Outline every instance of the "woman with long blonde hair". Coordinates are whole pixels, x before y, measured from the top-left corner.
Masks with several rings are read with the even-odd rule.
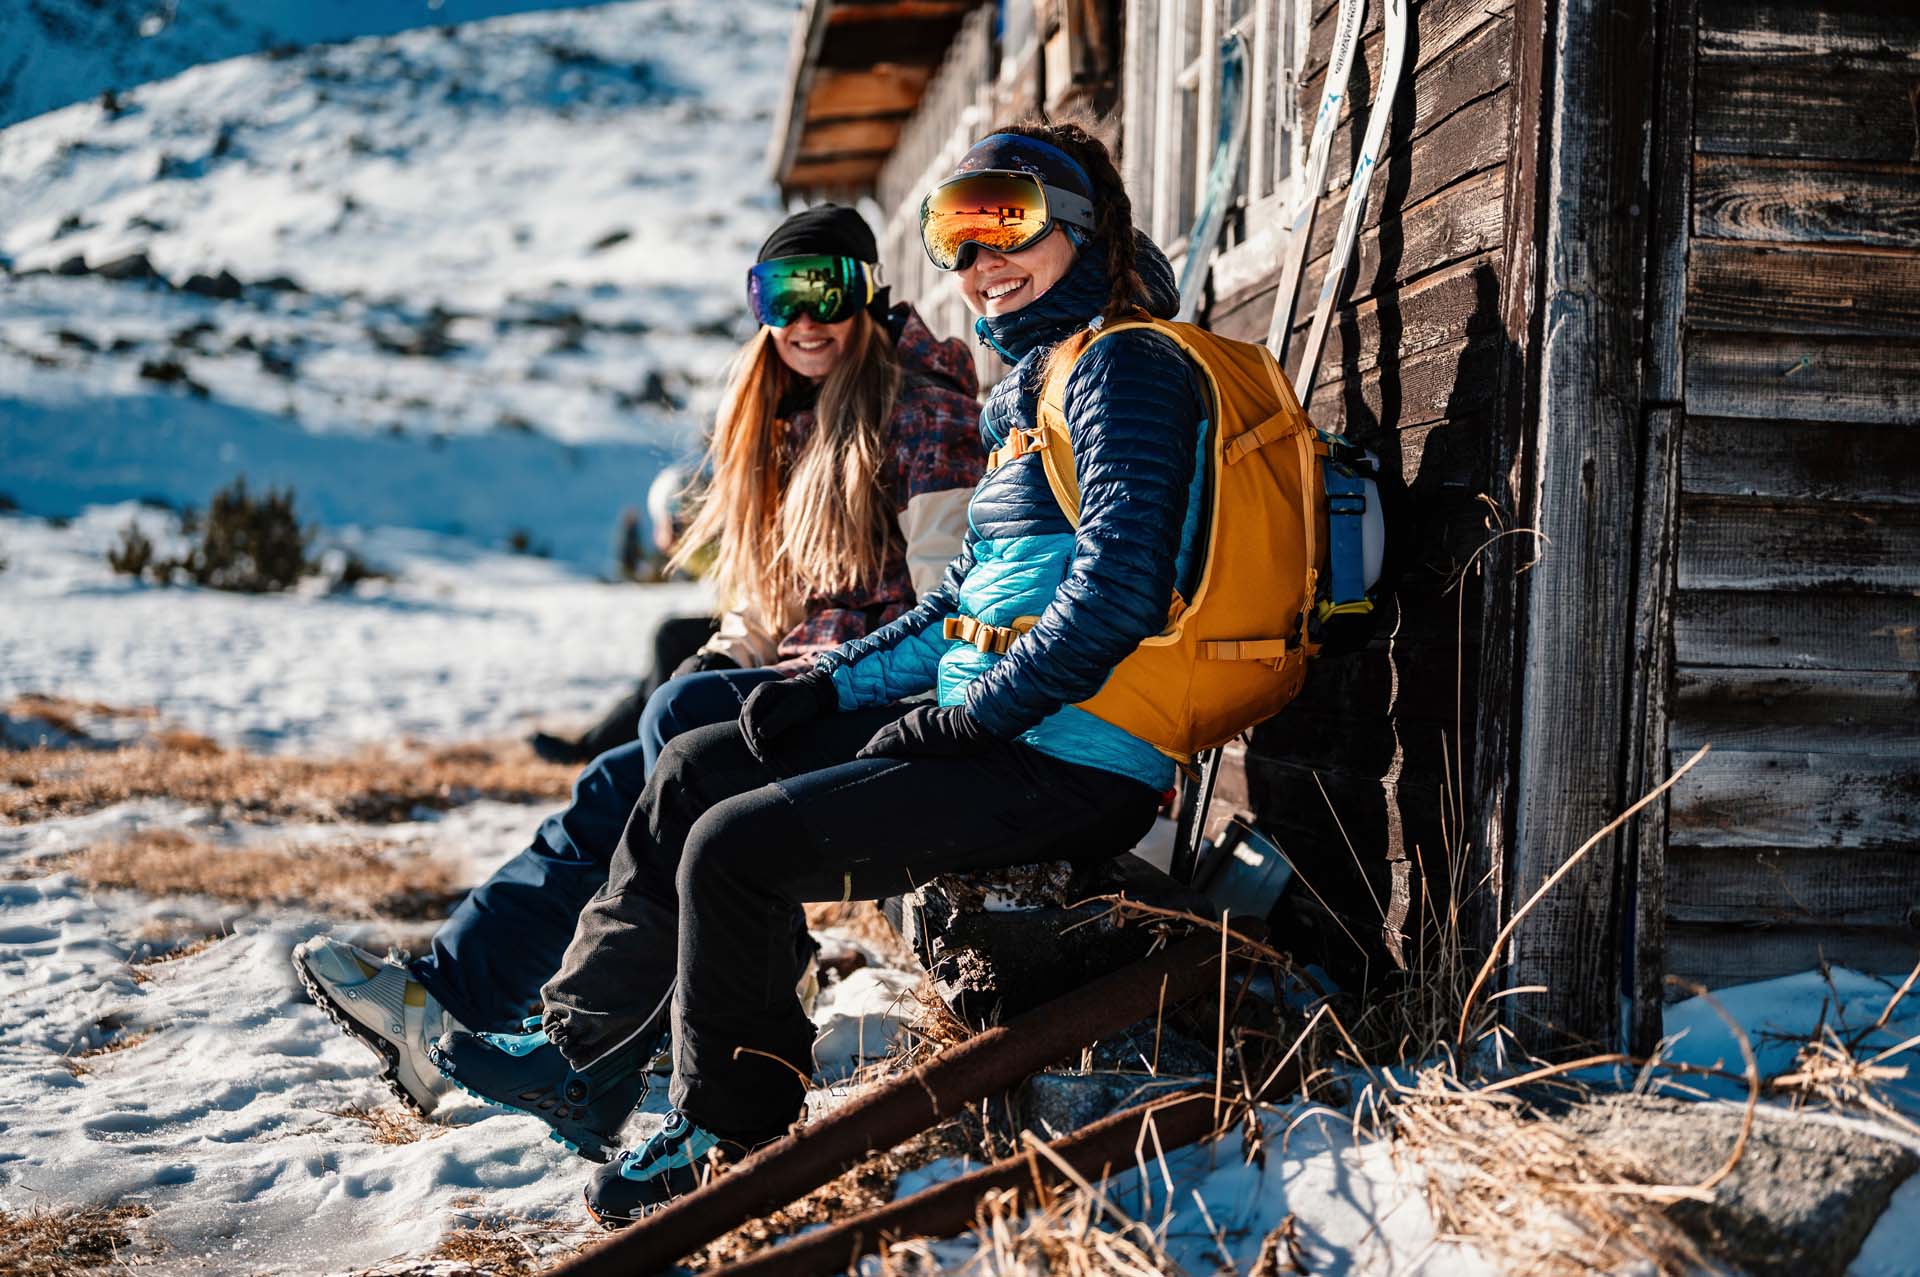
[[[637,739],[597,756],[576,781],[571,806],[544,822],[530,845],[469,895],[434,936],[430,952],[405,967],[331,937],[316,937],[294,951],[294,964],[313,998],[343,1029],[375,1049],[392,1089],[424,1113],[447,1085],[424,1051],[444,1030],[503,1031],[519,1027],[559,964],[583,906],[607,883],[611,857],[665,743],[692,728],[734,720],[752,689],[811,670],[814,657],[888,626],[935,587],[966,532],[968,494],[983,471],[976,375],[963,343],[936,340],[910,304],[891,305],[879,277],[875,238],[855,210],[826,204],[790,216],[769,236],[748,276],[748,300],[760,326],[733,362],[707,451],[706,482],[675,561],[706,552],[722,612],[716,633],[647,700]],[[602,1138],[582,1111],[561,1137],[591,1153]],[[802,926],[783,939],[802,969],[814,946]]]

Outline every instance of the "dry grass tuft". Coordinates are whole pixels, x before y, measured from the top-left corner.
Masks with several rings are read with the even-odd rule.
[[[123,842],[88,849],[61,860],[39,865],[40,870],[64,869],[79,874],[90,886],[134,889],[151,896],[200,895],[255,905],[298,905],[341,916],[416,919],[439,917],[461,893],[444,867],[422,856],[396,861],[363,844],[347,842],[320,847],[229,849],[172,829],[142,832]]]
[[[22,1213],[0,1212],[0,1277],[61,1277],[113,1268],[145,1266],[151,1259],[126,1255],[133,1242],[128,1226],[153,1213],[143,1205],[113,1207],[82,1207],[55,1211],[38,1209]]]
[[[972,1147],[960,1123],[949,1121],[884,1153],[877,1154],[786,1207],[746,1223],[682,1261],[684,1270],[697,1273],[729,1265],[759,1252],[776,1241],[811,1226],[836,1222],[892,1201],[900,1176],[941,1158],[972,1153]]]
[[[27,750],[0,754],[0,823],[18,824],[84,813],[138,798],[169,798],[210,809],[223,818],[259,821],[291,818],[373,822],[404,822],[419,808],[442,810],[481,799],[527,802],[565,798],[575,774],[574,769],[541,761],[521,744],[473,745],[421,751],[368,750],[343,759],[313,760],[266,756],[226,749],[190,733],[167,732],[144,744],[116,751]]]
[[[398,1104],[388,1104],[371,1110],[358,1105],[350,1105],[340,1109],[322,1110],[329,1115],[360,1123],[368,1129],[372,1143],[389,1146],[406,1145],[438,1137],[449,1129],[426,1121]]]
[[[86,1062],[119,1053],[138,1045],[155,1036],[161,1029],[157,1026],[148,1026],[143,1028],[121,1031],[100,1044],[62,1057],[62,1062],[75,1078],[88,1076],[93,1070]]]
[[[445,1235],[430,1254],[431,1260],[462,1265],[445,1277],[462,1277],[466,1274],[485,1274],[491,1277],[522,1277],[543,1271],[597,1241],[600,1234],[584,1225],[554,1220],[536,1220],[510,1215],[456,1216],[465,1225]]]

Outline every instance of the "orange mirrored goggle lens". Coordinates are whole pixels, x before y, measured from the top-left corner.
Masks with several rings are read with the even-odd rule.
[[[923,242],[932,264],[943,271],[959,268],[969,243],[1004,253],[1016,252],[1036,242],[1050,225],[1047,197],[1040,183],[1032,178],[994,174],[959,177],[933,190],[922,204],[921,219]]]

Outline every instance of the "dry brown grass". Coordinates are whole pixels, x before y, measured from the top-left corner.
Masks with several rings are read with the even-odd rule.
[[[74,1077],[85,1077],[93,1071],[87,1062],[119,1053],[138,1045],[156,1035],[160,1030],[156,1025],[120,1031],[101,1044],[63,1056],[61,1061]]]
[[[153,1213],[143,1205],[110,1207],[86,1207],[18,1213],[0,1211],[0,1277],[63,1277],[110,1268],[142,1267],[152,1261],[147,1257],[127,1254],[134,1243],[129,1226]]]
[[[444,1237],[429,1255],[431,1259],[466,1266],[458,1272],[513,1277],[541,1272],[598,1240],[600,1233],[582,1224],[551,1220],[535,1220],[512,1215],[458,1216],[464,1225]]]
[[[527,802],[565,798],[576,769],[542,762],[520,743],[485,744],[426,750],[370,750],[342,759],[315,760],[267,756],[226,749],[187,733],[164,733],[147,743],[116,751],[28,750],[0,754],[0,823],[19,824],[88,812],[138,798],[169,798],[210,809],[223,818],[263,821],[289,818],[373,822],[407,821],[418,808],[442,810],[481,799]]]
[[[365,1126],[373,1143],[388,1146],[407,1145],[446,1134],[447,1128],[424,1120],[398,1104],[387,1104],[371,1110],[359,1105],[350,1105],[340,1109],[323,1110],[329,1115],[349,1120]]]
[[[38,862],[35,871],[68,870],[81,876],[91,887],[128,888],[151,896],[202,895],[253,905],[298,905],[344,917],[437,918],[461,893],[444,867],[421,856],[391,859],[372,846],[351,842],[314,846],[238,849],[225,848],[176,830],[141,832],[122,842],[90,848],[56,860]]]

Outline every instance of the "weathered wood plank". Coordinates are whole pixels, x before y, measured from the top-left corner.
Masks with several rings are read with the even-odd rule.
[[[1390,369],[1425,351],[1500,329],[1497,295],[1500,264],[1497,258],[1463,263],[1424,276],[1404,288],[1386,291],[1337,311],[1322,354],[1322,376],[1351,377],[1377,369],[1384,361]]]
[[[1422,68],[1492,20],[1510,21],[1514,0],[1414,0],[1409,7],[1409,32],[1415,43],[1410,70]],[[1315,15],[1297,79],[1308,120],[1317,105],[1331,51],[1338,0]],[[1377,84],[1385,5],[1371,2],[1362,25],[1361,38],[1371,46],[1374,57],[1369,75],[1370,82]]]
[[[1788,502],[1737,497],[1690,495],[1681,501],[1679,535],[1679,586],[1684,590],[1824,589],[1900,593],[1914,600],[1915,617],[1920,617],[1920,506],[1825,502]]]
[[[894,63],[884,63],[859,70],[820,69],[814,75],[806,104],[805,118],[809,124],[823,120],[909,113],[917,103],[933,71],[933,67]]]
[[[1377,368],[1352,378],[1341,376],[1318,383],[1307,407],[1310,417],[1324,429],[1341,430],[1366,438],[1446,419],[1457,419],[1486,410],[1496,393],[1504,345],[1497,335],[1470,339],[1426,350],[1402,362],[1390,377]],[[1342,371],[1329,368],[1322,378]]]
[[[1817,969],[1824,962],[1889,977],[1888,994],[1920,956],[1920,939],[1907,929],[1772,928],[1752,929],[1672,923],[1668,926],[1667,967],[1677,978],[1713,989]],[[1688,997],[1690,990],[1669,988],[1670,1002]]]
[[[1690,248],[1687,276],[1687,322],[1698,327],[1776,333],[1878,334],[1908,332],[1920,337],[1920,250],[1819,247],[1802,245],[1762,245],[1694,238]]]
[[[1920,673],[1893,671],[1785,671],[1777,669],[1685,667],[1675,675],[1669,740],[1674,754],[1686,756],[1707,742],[1722,750],[1885,754],[1920,758]]]
[[[1382,231],[1380,201],[1370,200],[1360,234],[1356,237],[1355,264],[1348,285],[1350,300],[1359,301],[1433,271],[1499,248],[1504,230],[1503,174],[1497,166],[1472,175],[1393,212]],[[1214,331],[1243,340],[1264,341],[1279,267],[1279,236],[1263,231],[1216,261],[1212,278],[1216,301],[1208,323]],[[1331,249],[1338,219],[1336,212],[1316,221],[1309,253],[1323,262]]]
[[[1689,419],[1682,442],[1681,483],[1686,492],[1799,500],[1825,500],[1901,504],[1920,504],[1920,435],[1907,426],[1861,426],[1836,423],[1712,418]]]
[[[1676,658],[1682,665],[1847,670],[1920,670],[1920,621],[1913,599],[1887,595],[1813,594],[1684,591],[1679,594],[1675,622]]]
[[[1344,308],[1361,299],[1352,292],[1361,280],[1371,279],[1376,290],[1387,283],[1382,278],[1390,267],[1402,281],[1411,273],[1392,250],[1395,230],[1404,238],[1404,216],[1396,221],[1393,211],[1428,196],[1430,183],[1453,180],[1456,174],[1479,172],[1496,167],[1505,161],[1505,141],[1498,131],[1498,123],[1508,111],[1505,89],[1447,121],[1409,155],[1389,157],[1382,165],[1369,202],[1380,200],[1383,206],[1381,244],[1385,250],[1371,277],[1348,275],[1336,304]],[[1297,334],[1311,323],[1330,254],[1333,233],[1329,231],[1328,252],[1308,260],[1290,324]],[[1341,213],[1340,202],[1330,196],[1323,200],[1317,224],[1337,225]]]
[[[1920,248],[1920,163],[1814,163],[1801,157],[1779,158],[1702,154],[1693,156],[1695,233],[1703,237],[1764,242],[1846,243],[1895,248]]]
[[[1437,126],[1462,109],[1504,88],[1512,78],[1512,26],[1505,20],[1483,20],[1475,31],[1443,55],[1423,62],[1403,83],[1380,159],[1382,167],[1395,152],[1417,146]],[[1362,82],[1356,58],[1344,114],[1345,124],[1334,132],[1328,155],[1328,192],[1343,193],[1350,184],[1354,154],[1379,81],[1383,48],[1378,37],[1366,49],[1369,61]],[[1324,71],[1306,85],[1306,99],[1317,104],[1324,81]]]
[[[1912,340],[1833,337],[1783,337],[1713,332],[1690,332],[1687,341],[1686,407],[1689,415],[1894,423],[1920,421],[1920,359],[1916,359]]]
[[[1849,852],[1739,848],[1687,849],[1671,857],[1667,882],[1668,918],[1680,923],[1788,926],[1871,926],[1897,928],[1920,926],[1920,847]]]
[[[1920,43],[1915,40],[1912,8],[1883,0],[1741,0],[1702,0],[1700,11],[1700,54],[1703,60],[1771,60],[1801,62],[1844,56],[1920,62]]]
[[[1818,160],[1902,162],[1920,159],[1920,123],[1916,122],[1913,94],[1920,81],[1920,68],[1911,63],[1847,57],[1726,61],[1710,58],[1704,52],[1698,69],[1695,147],[1701,152],[1796,157]]]
[[[1920,757],[1887,757],[1835,754],[1714,750],[1681,779],[1673,788],[1669,819],[1671,847],[1760,846],[1790,848],[1856,848],[1909,846],[1920,842]]]

